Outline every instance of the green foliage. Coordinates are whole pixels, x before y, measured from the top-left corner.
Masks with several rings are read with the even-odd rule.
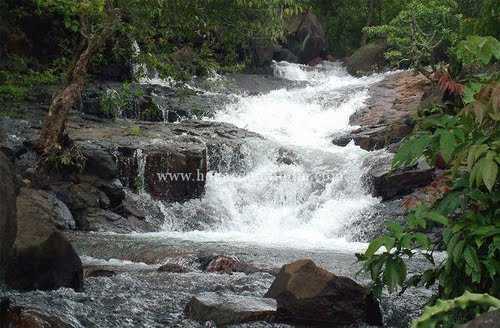
[[[405,8],[399,12],[399,14],[387,24],[366,28],[367,32],[373,37],[386,37],[390,48],[386,54],[387,59],[396,67],[412,67],[419,68],[436,63],[444,59],[448,56],[447,49],[453,46],[459,40],[460,20],[461,16],[458,12],[456,2],[452,0],[443,1],[439,0],[414,1],[414,0],[409,2]]]
[[[123,111],[128,110],[134,110],[137,97],[143,96],[143,91],[139,88],[135,88],[129,83],[123,83],[119,88],[115,89],[111,88],[106,90],[100,97],[100,106],[102,111],[107,117],[115,119],[121,115]]]
[[[469,315],[471,311],[474,315],[474,316],[482,312],[490,310],[500,309],[500,300],[487,294],[474,294],[466,291],[462,296],[449,300],[438,300],[435,305],[426,307],[421,317],[412,323],[412,328],[433,328],[445,323],[455,322],[456,315],[455,311],[465,312]]]
[[[459,61],[463,62],[466,65],[470,65],[474,64],[481,65],[488,65],[493,59],[500,60],[500,41],[490,36],[486,37],[482,37],[475,35],[467,36],[467,39],[459,42],[455,50],[455,54]]]
[[[453,107],[441,108],[435,106],[429,111],[422,112],[417,122],[417,131],[404,140],[394,159],[393,167],[398,168],[413,165],[422,158],[432,165],[446,166],[452,182],[449,192],[430,208],[422,204],[410,212],[404,225],[391,224],[386,234],[372,241],[364,254],[358,256],[363,263],[364,270],[370,273],[375,293],[380,296],[385,285],[390,292],[412,286],[431,286],[438,282],[440,297],[447,299],[457,297],[468,291],[500,296],[500,260],[500,173],[500,83],[497,75],[493,74],[479,79],[472,75],[462,98]],[[495,57],[497,40],[490,38],[470,37],[457,47],[457,57],[466,65],[486,65]],[[443,306],[464,303],[478,299],[468,294],[456,302],[445,303],[440,302],[424,316],[418,327],[434,327],[442,317],[431,318],[433,313],[447,312],[448,307]],[[427,259],[429,268],[408,277],[406,262],[416,254],[422,255]],[[439,263],[435,263],[433,252],[436,248],[445,250],[448,256]],[[431,228],[438,228],[441,232],[438,239],[432,240],[424,233]],[[481,45],[472,50],[471,45]]]
[[[72,147],[66,148],[60,152],[56,153],[51,153],[45,162],[48,167],[50,171],[67,174],[70,173],[78,173],[82,172],[86,165],[87,158],[78,146],[74,145]]]
[[[138,137],[139,136],[142,134],[142,130],[140,126],[134,125],[129,128],[129,135]]]

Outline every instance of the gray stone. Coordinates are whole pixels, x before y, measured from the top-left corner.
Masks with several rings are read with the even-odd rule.
[[[273,319],[276,311],[276,301],[272,299],[249,296],[244,296],[222,293],[207,292],[194,296],[187,305],[184,312],[188,318],[201,322],[212,321],[221,326],[257,321],[269,321]]]

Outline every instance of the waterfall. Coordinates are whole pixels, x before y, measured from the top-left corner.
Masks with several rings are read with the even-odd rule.
[[[365,105],[370,85],[382,79],[383,75],[360,78],[349,76],[339,63],[325,63],[315,68],[286,63],[275,63],[274,74],[281,79],[298,82],[293,88],[275,90],[265,94],[247,96],[235,95],[237,99],[218,112],[212,119],[229,123],[261,134],[270,141],[256,141],[247,144],[247,170],[243,173],[211,173],[207,178],[206,193],[203,198],[182,203],[168,204],[162,209],[167,218],[164,231],[158,235],[200,241],[237,242],[287,247],[359,250],[364,244],[351,242],[348,225],[379,202],[364,190],[361,179],[363,172],[361,164],[368,153],[351,143],[344,148],[331,144],[331,135],[353,129],[349,124],[349,117],[358,109]],[[294,156],[293,164],[286,164],[276,159],[282,148]]]

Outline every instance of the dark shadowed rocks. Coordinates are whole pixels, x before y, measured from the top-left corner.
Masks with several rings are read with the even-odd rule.
[[[366,44],[355,51],[352,56],[346,59],[345,62],[348,72],[352,75],[367,75],[375,72],[379,72],[383,70],[386,65],[386,60],[384,54],[387,48],[387,43],[383,40]]]
[[[230,325],[256,321],[269,321],[273,319],[276,311],[276,302],[274,299],[249,296],[243,296],[225,293],[207,292],[194,296],[187,305],[184,311],[186,317],[198,321],[205,322],[210,321],[221,327]]]
[[[382,325],[382,316],[378,302],[369,292],[369,290],[349,278],[335,275],[315,265],[312,260],[304,259],[283,266],[281,270],[265,296],[276,299],[278,304],[277,315],[277,321],[286,323],[328,327],[335,327],[365,323],[372,325]]]
[[[37,236],[31,244],[24,243],[28,247],[17,247],[15,256],[9,262],[6,275],[6,284],[11,288],[23,291],[34,290],[52,290],[64,287],[71,288],[77,291],[83,290],[83,277],[82,264],[79,257],[76,253],[72,246],[60,232],[55,231],[49,235],[47,239],[40,242],[40,236]]]
[[[367,172],[363,177],[365,183],[368,188],[374,197],[380,197],[385,201],[404,196],[410,194],[420,187],[429,185],[435,179],[435,170],[424,164],[420,163],[414,167],[395,170],[392,170],[391,164],[393,158],[393,154],[374,154],[365,161],[364,166],[369,168]]]
[[[53,227],[63,230],[72,230],[76,228],[76,224],[70,211],[67,206],[52,193],[42,190],[38,190],[27,188],[22,188],[17,199],[17,204],[19,209],[18,214],[18,225],[24,229],[33,229],[33,231],[40,228],[43,232],[44,229],[39,227],[40,225]]]
[[[289,18],[286,24],[287,40],[286,48],[299,58],[301,63],[306,64],[318,57],[322,57],[327,46],[326,35],[320,21],[316,15],[309,11],[304,12]]]
[[[12,247],[15,241],[17,232],[16,213],[16,201],[17,189],[15,181],[14,169],[8,158],[0,151],[0,234],[0,280],[2,277],[4,268],[6,263],[12,252]]]

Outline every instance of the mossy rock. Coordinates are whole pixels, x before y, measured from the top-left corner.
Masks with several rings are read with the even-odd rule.
[[[357,76],[370,74],[382,71],[387,63],[384,54],[387,48],[386,41],[380,40],[365,45],[355,51],[352,56],[346,59],[346,64],[348,72],[353,75]]]

